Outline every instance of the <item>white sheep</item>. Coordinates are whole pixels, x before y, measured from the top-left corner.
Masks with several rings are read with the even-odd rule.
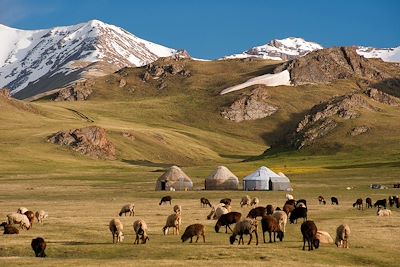
[[[145,244],[148,239],[149,241],[149,238],[147,234],[148,229],[147,225],[144,220],[140,219],[138,220],[137,220],[133,223],[133,227],[136,234],[136,238],[134,242],[134,244],[139,244],[139,239],[142,240],[142,244]]]
[[[294,199],[293,195],[287,193],[285,197],[286,197],[287,200],[293,200]]]
[[[127,204],[125,205],[121,208],[121,209],[119,213],[119,216],[122,216],[122,214],[125,214],[125,217],[128,212],[129,214],[129,216],[134,216],[134,211],[135,205],[133,204]]]
[[[180,205],[176,205],[173,207],[173,211],[178,214],[181,214],[182,212],[182,206]]]
[[[250,244],[253,236],[253,233],[255,233],[256,239],[256,245],[258,245],[258,236],[257,232],[258,224],[257,220],[253,219],[246,218],[246,219],[235,224],[232,235],[230,237],[230,243],[233,244],[236,240],[236,236],[239,235],[238,245],[241,241],[243,245],[244,244],[243,235],[246,234],[250,235],[250,239],[249,240],[248,245]]]
[[[345,248],[349,248],[348,241],[348,239],[350,235],[350,229],[348,225],[347,224],[343,224],[339,226],[336,231],[336,236],[335,243],[337,246],[338,247]]]
[[[333,244],[334,242],[333,238],[331,236],[328,232],[324,231],[322,231],[318,230],[316,236],[316,237],[319,241],[320,243],[327,244]]]
[[[382,217],[387,217],[391,216],[392,213],[391,210],[387,209],[382,209],[378,208],[377,215],[377,216]]]
[[[21,228],[25,228],[28,230],[29,230],[31,226],[30,222],[28,218],[25,214],[16,213],[12,213],[7,215],[8,224],[19,224]]]
[[[25,207],[20,207],[19,209],[18,207],[17,213],[22,214],[23,214],[29,210]]]
[[[284,234],[285,232],[286,226],[288,218],[287,214],[283,211],[279,210],[278,211],[274,211],[272,215],[278,222],[280,229]]]
[[[175,232],[178,236],[180,228],[182,222],[181,215],[177,213],[170,214],[167,218],[165,226],[163,227],[163,231],[164,235],[167,235],[169,232],[169,228],[173,228],[176,230],[174,231],[173,229],[173,235]]]
[[[212,207],[210,214],[207,217],[207,219],[211,219],[211,217],[216,220],[218,220],[221,216],[222,215],[231,212],[231,210],[232,210],[230,205],[222,204],[224,203],[220,203],[217,205]]]
[[[109,228],[112,234],[113,238],[113,243],[116,243],[123,242],[124,236],[122,230],[123,232],[123,226],[122,222],[118,219],[112,219],[109,224]],[[116,242],[115,240],[116,238]]]
[[[251,201],[250,197],[247,195],[243,197],[242,198],[240,203],[241,207],[245,206],[249,206]]]
[[[48,213],[43,210],[39,210],[41,211],[36,211],[35,214],[35,216],[37,220],[39,223],[43,223],[43,220],[47,218],[48,218]]]
[[[254,207],[252,206],[257,206],[259,203],[259,199],[256,197],[252,198],[252,199],[250,203],[251,206]]]

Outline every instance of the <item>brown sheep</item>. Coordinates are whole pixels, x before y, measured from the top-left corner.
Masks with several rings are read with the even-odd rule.
[[[372,199],[369,197],[367,197],[365,201],[366,203],[366,208],[372,208],[373,207],[372,204]]]
[[[313,248],[317,249],[319,246],[319,239],[317,239],[317,228],[314,222],[315,221],[306,221],[302,223],[301,228],[301,232],[303,236],[303,248],[301,249],[305,250],[305,244],[307,240],[308,247],[308,251],[313,250]]]
[[[44,239],[40,237],[36,237],[38,238],[32,239],[31,246],[35,253],[35,256],[38,257],[46,257],[45,251],[46,247],[46,243]]]
[[[232,233],[232,228],[231,230],[230,225],[236,223],[240,221],[242,214],[238,212],[229,212],[229,213],[221,215],[221,216],[218,220],[215,226],[215,232],[218,233],[221,226],[225,226],[226,228],[226,232],[224,233],[228,233],[227,232],[228,227],[231,231]]]
[[[266,215],[266,208],[261,206],[254,208],[250,210],[247,216],[247,218],[251,218],[256,219],[258,217],[262,217]]]
[[[236,236],[239,235],[238,245],[239,244],[240,246],[240,243],[244,244],[243,236],[244,234],[249,235],[250,235],[250,238],[248,244],[249,246],[251,242],[253,237],[253,233],[255,234],[256,238],[256,245],[258,245],[258,234],[257,232],[258,224],[257,220],[253,219],[248,219],[248,218],[244,220],[237,223],[236,224],[233,231],[232,235],[230,237],[230,244],[234,244],[236,240]]]
[[[278,233],[277,235],[279,240],[282,241],[283,239],[283,234],[282,230],[281,230],[277,220],[271,215],[265,215],[261,220],[262,229],[263,235],[263,240],[265,244],[265,232],[268,231],[269,233],[269,243],[272,243],[271,236],[272,232],[274,236],[274,242],[276,242],[276,233]]]
[[[168,201],[171,206],[172,197],[170,196],[165,196],[161,198],[159,205],[166,204]]]
[[[266,207],[266,215],[272,215],[274,211],[273,206],[270,204],[269,203]]]
[[[3,234],[19,234],[19,230],[17,228],[10,224],[7,224],[7,222],[3,222],[0,226],[3,226],[4,228],[4,230]]]
[[[190,225],[186,228],[184,233],[181,238],[182,242],[184,242],[190,238],[190,243],[192,243],[192,239],[195,235],[197,237],[196,242],[197,243],[200,236],[204,237],[203,238],[203,242],[205,243],[205,229],[204,225],[200,224],[193,224],[191,225]]]
[[[358,198],[354,204],[353,202],[353,207],[357,207],[357,209],[362,210],[363,208],[363,202],[362,198]]]
[[[345,248],[349,248],[348,241],[348,239],[350,235],[350,229],[348,225],[347,224],[343,224],[339,226],[336,231],[336,236],[335,243],[337,246],[338,247]]]
[[[200,200],[201,206],[202,207],[207,207],[207,204],[209,207],[213,207],[212,206],[210,202],[207,198],[202,197]]]

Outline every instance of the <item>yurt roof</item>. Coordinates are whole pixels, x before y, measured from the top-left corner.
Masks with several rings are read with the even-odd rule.
[[[206,180],[220,180],[237,179],[238,181],[238,177],[231,172],[227,167],[223,166],[218,166],[207,178],[206,176]]]
[[[274,177],[280,177],[280,176],[268,168],[264,166],[262,166],[253,173],[245,177],[244,180],[269,180],[269,178]]]
[[[180,179],[180,178],[184,178],[186,180],[191,180],[189,176],[184,173],[179,167],[175,166],[171,166],[167,171],[158,178],[158,180],[165,181],[176,181]]]

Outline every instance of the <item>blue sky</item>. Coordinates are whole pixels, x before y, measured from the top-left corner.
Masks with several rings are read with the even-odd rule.
[[[184,48],[194,57],[211,59],[243,51],[254,46],[261,45],[274,38],[299,37],[319,43],[325,47],[345,45],[361,45],[379,47],[391,47],[400,46],[400,1],[368,0],[307,1],[229,0],[149,0],[145,1],[77,0],[0,0],[0,23],[16,28],[27,29],[41,29],[64,25],[70,25],[96,19],[119,26],[140,37],[173,48]]]

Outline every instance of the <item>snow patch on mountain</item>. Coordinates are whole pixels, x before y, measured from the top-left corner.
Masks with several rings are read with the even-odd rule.
[[[363,47],[361,46],[357,48],[357,52],[358,54],[363,56],[366,58],[380,58],[384,61],[387,62],[400,62],[400,46],[395,48],[383,48]]]

